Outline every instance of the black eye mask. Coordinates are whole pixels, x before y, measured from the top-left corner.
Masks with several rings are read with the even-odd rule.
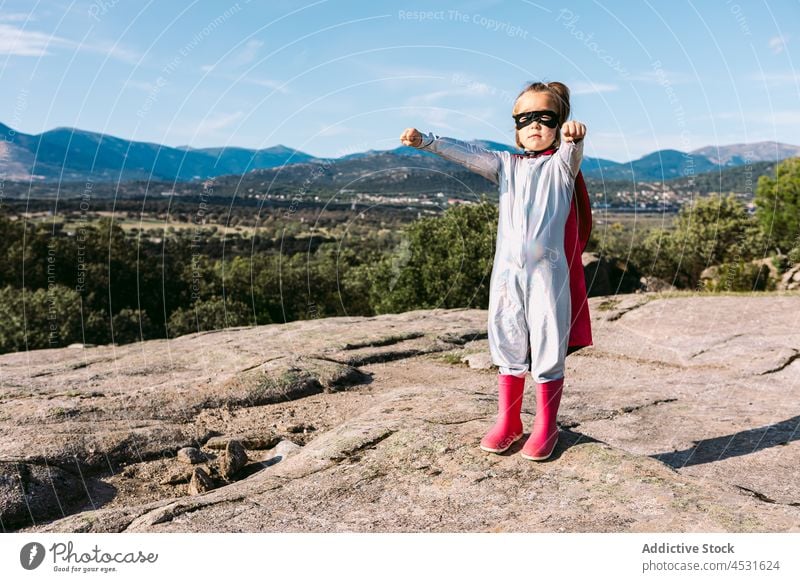
[[[536,121],[550,128],[555,128],[558,124],[558,114],[551,110],[539,110],[533,111],[523,112],[513,116],[517,130],[521,129]]]

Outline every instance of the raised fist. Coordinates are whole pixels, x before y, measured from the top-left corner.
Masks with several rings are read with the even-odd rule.
[[[562,136],[562,140],[566,142],[574,142],[576,143],[582,140],[586,134],[586,126],[578,121],[571,120],[564,123],[561,130]]]
[[[417,129],[413,128],[406,128],[400,138],[402,144],[407,146],[418,147],[422,144],[423,138],[421,133]]]

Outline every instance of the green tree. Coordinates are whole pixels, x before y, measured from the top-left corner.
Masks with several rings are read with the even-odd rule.
[[[376,314],[369,302],[368,281],[358,276],[358,269],[362,264],[371,262],[378,251],[370,247],[371,241],[361,241],[358,248],[336,246],[332,244],[326,244],[320,247],[320,265],[318,277],[325,283],[315,286],[317,300],[327,307],[334,315],[351,316],[371,316]]]
[[[770,244],[776,247],[784,253],[791,249],[800,245],[800,156],[781,161],[776,167],[776,177],[764,176],[759,177],[755,194],[756,216],[762,231],[768,237]]]
[[[276,271],[277,258],[263,254],[256,254],[249,257],[238,256],[228,261],[217,261],[214,267],[214,275],[217,280],[220,289],[224,288],[225,298],[247,305],[250,311],[254,315],[258,325],[268,324],[274,322],[270,313],[270,305],[273,297],[272,293],[277,290]]]
[[[704,282],[705,290],[714,292],[725,291],[762,291],[775,290],[775,281],[769,278],[769,270],[765,267],[749,262],[738,261],[740,262],[728,262],[721,264],[715,277]]]
[[[0,289],[0,351],[3,352],[62,347],[71,343],[83,341],[82,336],[80,297],[76,291],[60,285],[53,285],[48,288],[38,289],[34,291],[22,290],[9,286]]]
[[[634,265],[639,269],[652,268],[653,262],[659,257],[659,248],[663,241],[657,236],[653,238],[653,229],[638,227],[628,228],[620,222],[615,222],[604,228],[594,227],[585,251],[590,252],[595,252],[608,260],[617,259]],[[667,229],[658,231],[662,237],[669,232]]]
[[[125,307],[120,312],[114,315],[112,319],[114,342],[120,344],[129,343],[135,341],[142,341],[153,337],[153,326],[147,313],[143,311]]]
[[[368,281],[368,285],[361,284],[362,289],[367,286],[371,305],[377,314],[417,309],[467,307],[484,308],[488,307],[489,281],[494,253],[498,208],[484,199],[479,204],[450,207],[439,217],[422,218],[408,226],[400,242],[391,253],[371,264],[365,264],[357,268],[352,277]]]
[[[698,285],[702,271],[710,266],[725,263],[738,264],[762,256],[765,249],[765,243],[757,222],[749,217],[743,204],[732,195],[697,199],[693,204],[684,206],[676,219],[674,231],[667,233],[655,229],[645,241],[653,253],[657,241],[659,253],[665,253],[653,261],[657,275],[668,280],[673,279],[688,287],[694,288]]]

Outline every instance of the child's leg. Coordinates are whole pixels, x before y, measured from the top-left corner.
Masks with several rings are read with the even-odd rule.
[[[499,368],[498,381],[498,418],[493,428],[485,435],[480,444],[481,449],[497,453],[505,451],[517,440],[523,436],[524,432],[520,415],[526,375],[530,364],[529,332],[526,321],[524,304],[525,298],[523,277],[525,273],[496,259],[491,278],[488,317],[488,342],[493,363]]]
[[[507,450],[515,441],[520,439],[524,433],[521,417],[521,410],[524,390],[525,376],[517,376],[509,374],[498,374],[498,416],[495,425],[481,440],[480,448],[486,451],[498,453]]]
[[[530,334],[525,313],[525,305],[524,272],[500,266],[495,264],[491,277],[487,327],[489,348],[493,364],[497,366],[501,375],[524,376],[530,368],[530,351],[529,338]]]
[[[521,452],[522,457],[533,460],[544,460],[552,454],[558,439],[556,419],[560,403],[565,373],[565,360],[568,346],[571,312],[571,300],[565,263],[559,261],[551,267],[533,275],[527,313],[531,332],[531,374],[535,383],[536,399],[536,415],[531,433]]]
[[[536,414],[533,427],[530,436],[523,447],[521,454],[524,458],[532,460],[542,460],[547,458],[552,454],[558,439],[558,430],[556,421],[562,393],[564,378],[547,382],[536,382]]]

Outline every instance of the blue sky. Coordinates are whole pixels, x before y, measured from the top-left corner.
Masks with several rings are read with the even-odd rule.
[[[773,140],[800,146],[799,1],[741,2],[608,2],[536,3],[522,0],[445,2],[269,1],[160,1],[103,0],[72,2],[0,1],[0,121],[25,134],[66,126],[167,145],[267,147],[282,144],[318,156],[336,157],[357,151],[397,148],[403,128],[412,127],[464,139],[484,139],[514,144],[511,111],[514,98],[529,80],[562,81],[572,89],[572,117],[587,124],[586,155],[624,162],[665,147],[687,151],[705,146]]]

